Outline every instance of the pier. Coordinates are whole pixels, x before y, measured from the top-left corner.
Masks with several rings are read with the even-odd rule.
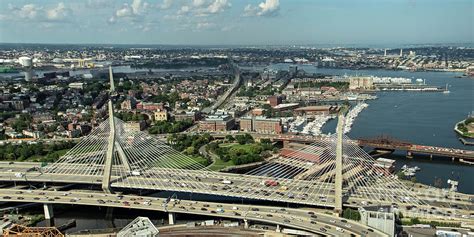
[[[467,145],[474,146],[474,142],[467,141],[467,140],[461,137],[460,139],[459,137],[459,139],[463,145]]]

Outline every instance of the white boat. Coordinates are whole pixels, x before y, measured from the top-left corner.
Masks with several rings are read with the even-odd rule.
[[[451,93],[450,92],[448,89],[448,84],[446,84],[446,89],[442,92],[445,94]]]

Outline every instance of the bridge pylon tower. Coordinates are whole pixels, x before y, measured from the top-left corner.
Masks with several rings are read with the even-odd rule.
[[[109,134],[107,145],[106,157],[104,167],[104,172],[102,182],[102,187],[103,191],[107,193],[111,193],[112,191],[110,186],[112,169],[114,155],[116,152],[120,160],[126,171],[131,171],[129,163],[127,158],[122,148],[116,139],[115,130],[116,132],[115,121],[113,103],[113,98],[115,95],[115,87],[113,77],[113,71],[111,65],[109,68],[109,75],[110,85],[108,107],[108,116],[110,129]]]
[[[336,148],[335,171],[335,209],[334,207],[335,214],[339,215],[342,214],[343,202],[342,198],[343,196],[342,192],[343,176],[343,137],[345,118],[344,113],[339,113],[338,118],[338,122],[336,131],[337,135],[336,140]]]

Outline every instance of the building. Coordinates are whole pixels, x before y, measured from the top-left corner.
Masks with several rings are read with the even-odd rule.
[[[135,219],[117,233],[117,237],[139,236],[154,237],[159,235],[159,231],[148,217],[138,217]]]
[[[23,56],[18,59],[18,63],[22,66],[26,68],[32,67],[33,65],[33,63],[32,58]]]
[[[338,113],[340,109],[338,106],[332,105],[322,105],[320,106],[311,106],[301,107],[294,110],[294,114],[297,115],[326,115]]]
[[[75,83],[70,83],[69,86],[69,88],[74,89],[81,89],[82,91],[84,84],[85,83],[77,82],[73,82]]]
[[[173,116],[175,121],[179,121],[190,120],[194,122],[198,119],[198,113],[197,113],[193,111],[187,111],[185,112],[183,111],[179,113],[175,113]]]
[[[141,102],[136,105],[136,108],[139,110],[141,110],[156,111],[160,109],[162,110],[165,109],[163,103],[153,103],[145,102]]]
[[[268,97],[267,101],[270,105],[271,106],[273,107],[278,105],[282,103],[282,97],[280,96],[272,96]]]
[[[39,131],[24,130],[23,129],[22,134],[28,137],[30,137],[36,139],[42,138],[44,136],[43,132]]]
[[[370,90],[374,89],[374,81],[372,77],[351,77],[349,80],[349,89],[352,90]]]
[[[205,120],[201,121],[200,120],[199,129],[202,131],[226,131],[230,130],[234,127],[235,123],[235,119],[231,116],[226,114],[214,114],[216,115],[211,115],[206,118]]]
[[[395,236],[395,216],[394,209],[390,206],[366,206],[364,207],[360,207],[359,210],[361,217],[361,221],[360,219],[361,224],[370,226],[383,232],[391,236]]]
[[[154,112],[154,120],[157,121],[167,121],[168,119],[168,115],[167,110],[158,110]]]
[[[242,117],[240,120],[240,131],[253,132],[269,134],[281,134],[283,131],[283,129],[281,121],[279,118],[275,118],[257,117],[253,116],[255,117]]]
[[[126,99],[121,103],[121,109],[124,110],[131,110],[136,108],[137,107],[136,102],[136,100],[132,97],[130,97]]]
[[[146,127],[146,122],[142,120],[143,121],[137,122],[128,122],[124,124],[125,129],[128,129],[132,131],[141,131],[145,129]]]
[[[376,172],[378,173],[382,173],[386,175],[389,175],[393,173],[395,169],[395,160],[384,158],[379,158],[375,160],[374,167],[376,167]]]

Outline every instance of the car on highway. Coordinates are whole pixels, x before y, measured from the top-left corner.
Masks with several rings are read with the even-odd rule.
[[[328,231],[324,228],[322,227],[321,226],[320,231],[325,232],[326,232]]]

